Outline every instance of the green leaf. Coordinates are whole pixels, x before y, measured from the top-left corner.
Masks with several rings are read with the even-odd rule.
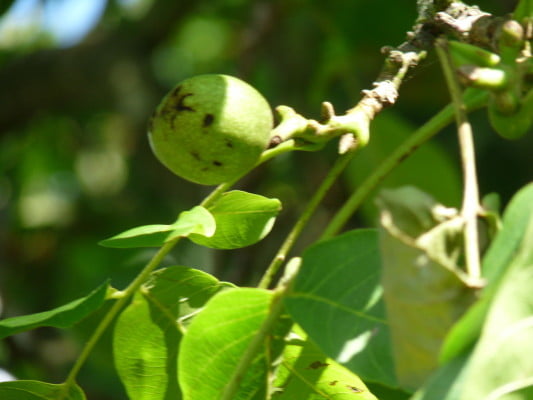
[[[380,260],[378,248],[378,236],[376,230],[356,230],[314,245],[304,252],[301,268],[295,281],[293,291],[286,300],[287,309],[293,318],[325,354],[351,370],[364,380],[380,382],[390,386],[398,386],[394,374],[389,332],[385,317],[379,284]]]
[[[0,382],[0,399],[11,400],[85,400],[86,398],[82,390],[76,384],[52,384],[38,381],[28,380],[17,380],[19,381]]]
[[[147,247],[158,247],[164,244],[172,229],[170,225],[146,225],[133,228],[107,239],[100,241],[98,244],[105,247],[124,248]]]
[[[9,318],[0,320],[0,339],[23,331],[45,326],[60,328],[66,328],[73,325],[101,307],[106,299],[106,295],[111,286],[106,282],[86,296],[70,302],[64,305],[48,311],[28,315]]]
[[[380,197],[382,226],[380,238],[380,245],[383,264],[382,282],[394,353],[396,376],[404,388],[413,389],[419,388],[439,365],[439,353],[443,342],[449,330],[475,299],[475,289],[470,286],[464,273],[457,264],[462,250],[462,231],[463,223],[460,216],[438,204],[428,195],[414,188],[405,187],[395,190],[384,191]]]
[[[298,335],[299,339],[298,344],[290,343],[285,347],[281,364],[276,373],[276,379],[274,383],[274,394],[271,399],[282,400],[317,400],[321,399],[350,400],[377,400],[358,376],[353,373],[330,358],[326,357],[314,343],[306,338],[306,334],[297,329],[291,338],[294,343],[294,335]]]
[[[441,358],[443,362],[451,360],[472,346],[479,337],[485,318],[502,277],[516,255],[519,246],[524,235],[528,222],[533,214],[533,184],[529,184],[516,193],[508,204],[503,216],[501,228],[483,257],[482,264],[483,274],[487,284],[481,295],[480,300],[456,323],[447,337],[441,353]]]
[[[212,215],[203,206],[196,206],[189,211],[185,211],[180,214],[176,222],[170,225],[147,225],[133,228],[107,239],[100,241],[99,244],[106,247],[119,248],[160,247],[166,242],[178,237],[185,237],[195,233],[198,237],[211,236],[214,234],[216,227],[215,221]]]
[[[179,381],[184,400],[219,399],[225,388],[232,380],[238,364],[243,354],[267,317],[273,296],[270,291],[248,288],[241,288],[222,292],[213,297],[199,315],[195,317],[181,343],[178,366],[179,370]],[[239,390],[231,400],[265,398],[269,362],[267,356],[269,339],[265,339],[263,351],[256,355],[239,385]]]
[[[530,399],[533,391],[533,339],[533,216],[531,216],[523,239],[516,255],[495,294],[483,328],[481,337],[474,350],[466,372],[465,383],[462,394],[464,399],[481,399],[524,400]]]
[[[182,212],[179,216],[177,220],[172,226],[172,231],[167,240],[168,241],[178,237],[185,237],[194,234],[203,237],[210,237],[214,235],[217,227],[214,217],[207,209],[201,206],[197,206],[188,211]]]
[[[207,237],[193,234],[188,237],[194,242],[207,247],[219,249],[234,249],[248,246],[257,242],[266,236],[270,231],[281,208],[281,202],[277,199],[270,199],[262,196],[241,191],[232,191],[224,194],[209,210],[213,215],[215,219],[217,228],[215,233],[212,237]]]
[[[131,304],[122,312],[115,325],[113,342],[115,363],[119,375],[131,400],[142,399],[156,400],[160,399],[175,400],[182,398],[177,380],[177,364],[178,350],[182,336],[182,331],[191,318],[207,301],[213,295],[227,285],[208,274],[198,270],[180,266],[175,266],[156,271],[135,296]]]

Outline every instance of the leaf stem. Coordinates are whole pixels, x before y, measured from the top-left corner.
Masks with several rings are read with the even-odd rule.
[[[471,278],[475,280],[480,278],[481,274],[477,224],[477,219],[480,208],[475,156],[475,150],[472,129],[467,117],[466,108],[462,99],[461,87],[459,85],[449,53],[446,39],[442,38],[437,40],[435,47],[441,64],[448,87],[454,108],[462,164],[464,188],[461,214],[464,220],[465,226],[465,233],[464,237],[466,269]]]
[[[355,154],[353,150],[338,157],[335,163],[327,175],[306,206],[303,212],[284,241],[280,248],[268,267],[258,285],[259,288],[268,288],[279,269],[284,262],[289,252],[292,248],[306,225],[320,203],[337,178],[347,166]]]
[[[75,384],[75,380],[78,373],[96,344],[104,332],[134,293],[136,292],[145,281],[153,270],[157,267],[172,248],[176,245],[180,238],[178,237],[162,246],[144,268],[122,293],[122,295],[112,306],[100,322],[85,345],[68,375],[65,382],[68,386]]]
[[[366,198],[386,177],[394,168],[407,158],[421,145],[436,134],[453,120],[454,116],[454,105],[448,105],[412,134],[407,140],[394,150],[392,154],[371,173],[336,213],[323,233],[320,239],[327,239],[337,234],[344,226]],[[463,101],[468,111],[472,111],[481,107],[486,104],[488,96],[485,91],[473,90],[465,93]]]

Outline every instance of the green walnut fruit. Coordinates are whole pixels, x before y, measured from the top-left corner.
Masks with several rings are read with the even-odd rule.
[[[155,111],[151,119],[149,129],[149,140],[156,157],[169,169],[182,178],[199,184],[214,185],[237,178],[252,168],[268,145],[273,124],[273,116],[269,105],[259,92],[246,83],[234,77],[214,74],[196,76],[183,81],[167,94]]]

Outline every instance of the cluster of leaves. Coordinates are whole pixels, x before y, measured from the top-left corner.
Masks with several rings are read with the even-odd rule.
[[[525,400],[530,390],[533,366],[528,355],[532,351],[530,337],[531,324],[530,293],[533,256],[533,185],[529,185],[517,194],[504,213],[501,228],[483,258],[484,277],[488,282],[479,299],[465,302],[474,304],[449,332],[451,319],[469,296],[468,285],[452,277],[454,273],[442,259],[450,255],[435,243],[450,238],[442,223],[429,228],[427,216],[437,205],[413,188],[384,196],[384,210],[392,214],[394,227],[354,230],[314,245],[305,251],[291,290],[282,296],[285,309],[276,315],[276,304],[280,302],[280,292],[253,288],[239,288],[194,268],[176,266],[155,270],[118,318],[114,330],[114,355],[117,369],[131,399],[265,398],[266,391],[270,389],[272,398],[289,399],[319,398],[375,399],[363,382],[372,382],[410,392],[436,370],[431,379],[417,390],[412,399],[506,398],[506,392]],[[234,190],[225,194],[217,206],[210,209],[195,207],[170,225],[139,227],[104,241],[103,245],[128,247],[160,245],[177,237],[187,237],[204,245],[222,248],[245,246],[257,241],[268,232],[280,207],[280,201]],[[68,327],[118,296],[107,282],[85,297],[48,312],[3,320],[0,325],[0,337],[41,326]],[[83,399],[83,393],[73,384],[54,385],[32,381],[15,381],[0,384],[0,394],[6,398],[31,398]],[[244,372],[240,368],[242,356],[257,339],[258,346]],[[434,237],[426,248],[407,239],[427,236],[429,232]],[[428,266],[413,261],[425,255],[432,260]],[[224,396],[232,382],[239,382],[231,397]],[[441,336],[446,336],[439,354]],[[392,237],[400,231],[404,238]]]
[[[529,399],[533,394],[533,364],[528,356],[533,349],[531,341],[533,234],[533,184],[518,191],[501,217],[488,211],[480,220],[481,231],[486,232],[488,244],[482,260],[482,281],[472,281],[464,271],[462,219],[429,196],[411,187],[385,192],[379,197],[381,222],[380,229],[356,229],[314,244],[288,263],[284,274],[275,289],[237,287],[191,266],[175,265],[154,270],[158,263],[149,263],[146,276],[142,274],[123,292],[104,283],[88,295],[48,312],[0,320],[0,338],[43,326],[67,328],[110,303],[119,304],[113,336],[115,366],[130,399],[373,399],[388,390],[388,399]],[[172,224],[139,226],[100,242],[103,246],[119,248],[161,247],[156,259],[161,262],[166,250],[184,238],[211,249],[238,249],[257,243],[269,233],[281,208],[281,201],[242,191],[230,191],[183,213]],[[26,380],[0,383],[0,398],[84,400],[84,392],[76,385],[76,367],[62,385]],[[95,333],[113,317],[108,313]]]

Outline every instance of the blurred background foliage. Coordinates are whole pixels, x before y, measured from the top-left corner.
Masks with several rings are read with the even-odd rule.
[[[197,204],[211,189],[190,184],[172,175],[153,157],[146,138],[146,121],[162,96],[180,80],[199,73],[224,73],[238,76],[254,85],[274,106],[286,103],[310,118],[319,118],[320,101],[331,101],[339,112],[355,104],[377,75],[382,62],[381,46],[401,44],[416,17],[415,1],[365,0],[194,0],[7,0],[0,1],[0,248],[0,297],[3,317],[43,311],[84,295],[110,276],[115,287],[122,288],[151,255],[153,250],[116,250],[99,247],[97,241],[139,224],[171,223],[179,212]],[[284,209],[273,232],[265,241],[244,250],[214,252],[186,243],[175,250],[167,262],[197,267],[239,284],[254,284],[295,219],[334,159],[336,147],[333,143],[322,152],[288,154],[258,169],[239,183],[239,188],[282,199]],[[449,101],[435,56],[431,54],[403,86],[398,104],[382,113],[373,124],[371,145],[362,151],[333,190],[301,240],[300,249],[315,239],[332,213],[386,154]],[[67,333],[44,328],[3,341],[0,347],[0,367],[21,378],[60,382],[98,317],[94,316]],[[514,143],[500,139],[490,128],[484,110],[472,115],[476,139],[481,193],[499,192],[503,203],[531,178],[532,134]],[[451,126],[407,161],[384,182],[383,186],[418,185],[449,206],[459,206],[461,183],[455,134]],[[126,397],[113,372],[108,336],[79,377],[90,399],[118,399]],[[484,0],[477,3],[483,10],[499,15],[512,11],[517,1]],[[375,209],[370,199],[352,221],[352,227],[375,225]]]

